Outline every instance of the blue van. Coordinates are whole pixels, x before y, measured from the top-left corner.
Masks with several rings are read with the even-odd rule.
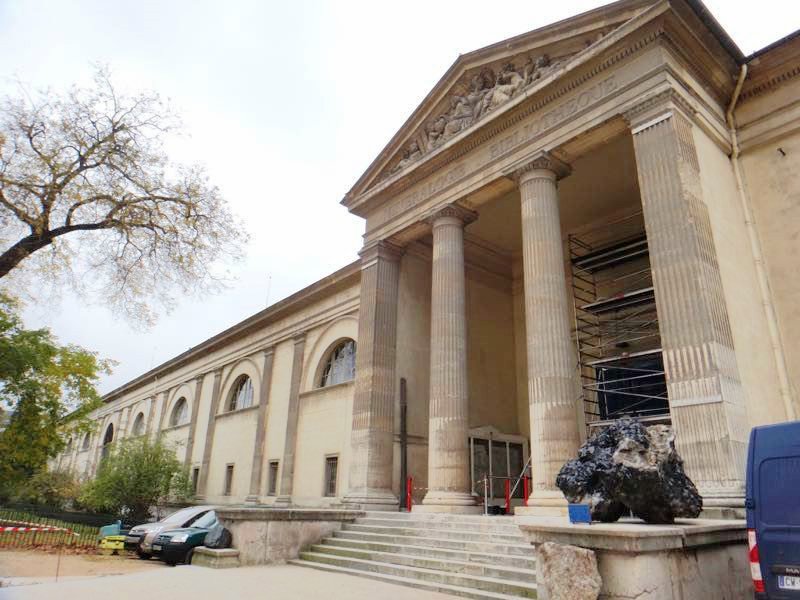
[[[748,454],[746,493],[746,505],[750,566],[757,600],[800,600],[800,420],[776,425],[757,427],[751,431]]]

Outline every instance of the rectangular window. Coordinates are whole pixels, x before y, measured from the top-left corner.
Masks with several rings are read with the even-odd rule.
[[[196,494],[197,492],[199,478],[199,474],[200,470],[198,466],[192,469],[191,481],[193,494]]]
[[[273,496],[277,495],[278,479],[279,461],[269,461],[268,486],[268,495]]]
[[[229,496],[232,492],[232,488],[234,472],[234,466],[235,465],[231,464],[226,465],[225,480],[224,491],[223,495]]]
[[[325,460],[325,482],[324,495],[328,497],[336,497],[338,462],[338,456],[328,456]]]

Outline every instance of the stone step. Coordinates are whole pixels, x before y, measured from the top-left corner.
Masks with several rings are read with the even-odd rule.
[[[290,564],[343,574],[347,574],[404,586],[479,600],[514,600],[520,597],[517,596],[480,590],[472,588],[432,582],[419,579],[414,579],[381,573],[336,566],[324,563],[301,560],[290,560]]]
[[[490,541],[494,543],[502,542],[513,543],[524,543],[525,539],[521,532],[511,533],[505,533],[483,532],[475,530],[445,529],[436,529],[416,527],[398,526],[393,527],[364,525],[353,523],[343,525],[342,529],[347,531],[364,532],[379,534],[402,536],[429,537],[470,541]]]
[[[367,560],[316,552],[300,552],[300,561],[320,563],[356,570],[395,576],[410,579],[467,588],[487,592],[505,594],[513,597],[536,598],[536,584],[528,581],[520,581],[511,579],[455,573],[434,569]]]
[[[465,561],[422,556],[415,553],[384,552],[365,549],[357,549],[327,544],[319,544],[311,547],[310,552],[320,554],[330,554],[342,557],[355,558],[362,560],[430,569],[474,576],[513,580],[536,584],[535,570],[473,561]]]
[[[399,526],[406,527],[433,529],[464,530],[514,535],[520,535],[519,527],[512,521],[500,522],[496,519],[490,519],[470,521],[441,521],[429,519],[384,519],[372,517],[356,519],[355,524],[382,527],[395,527]]]
[[[472,514],[438,513],[410,512],[398,511],[366,511],[364,518],[387,519],[405,521],[424,521],[447,522],[462,522],[467,523],[484,522],[513,524],[515,521],[513,516],[497,515]]]
[[[438,548],[461,550],[472,552],[483,552],[497,554],[505,554],[521,556],[533,556],[533,547],[528,543],[512,543],[501,541],[478,541],[459,539],[430,537],[417,535],[397,535],[342,529],[333,533],[333,538],[338,538],[406,545],[421,545]]]
[[[323,539],[321,544],[355,549],[404,554],[410,554],[427,557],[468,562],[478,562],[488,564],[504,565],[517,568],[530,569],[535,569],[535,560],[533,556],[533,547],[530,547],[528,555],[524,556],[499,553],[490,553],[483,551],[471,551],[441,548],[416,544],[398,544],[336,537]]]

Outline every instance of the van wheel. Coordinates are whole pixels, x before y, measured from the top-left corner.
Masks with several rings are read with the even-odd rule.
[[[184,564],[189,565],[191,565],[193,556],[194,554],[194,548],[191,548],[187,553],[184,559]]]

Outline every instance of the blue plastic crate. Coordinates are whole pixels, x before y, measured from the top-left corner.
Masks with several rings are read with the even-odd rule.
[[[588,504],[568,504],[568,512],[570,523],[591,523],[591,519],[590,508]]]

